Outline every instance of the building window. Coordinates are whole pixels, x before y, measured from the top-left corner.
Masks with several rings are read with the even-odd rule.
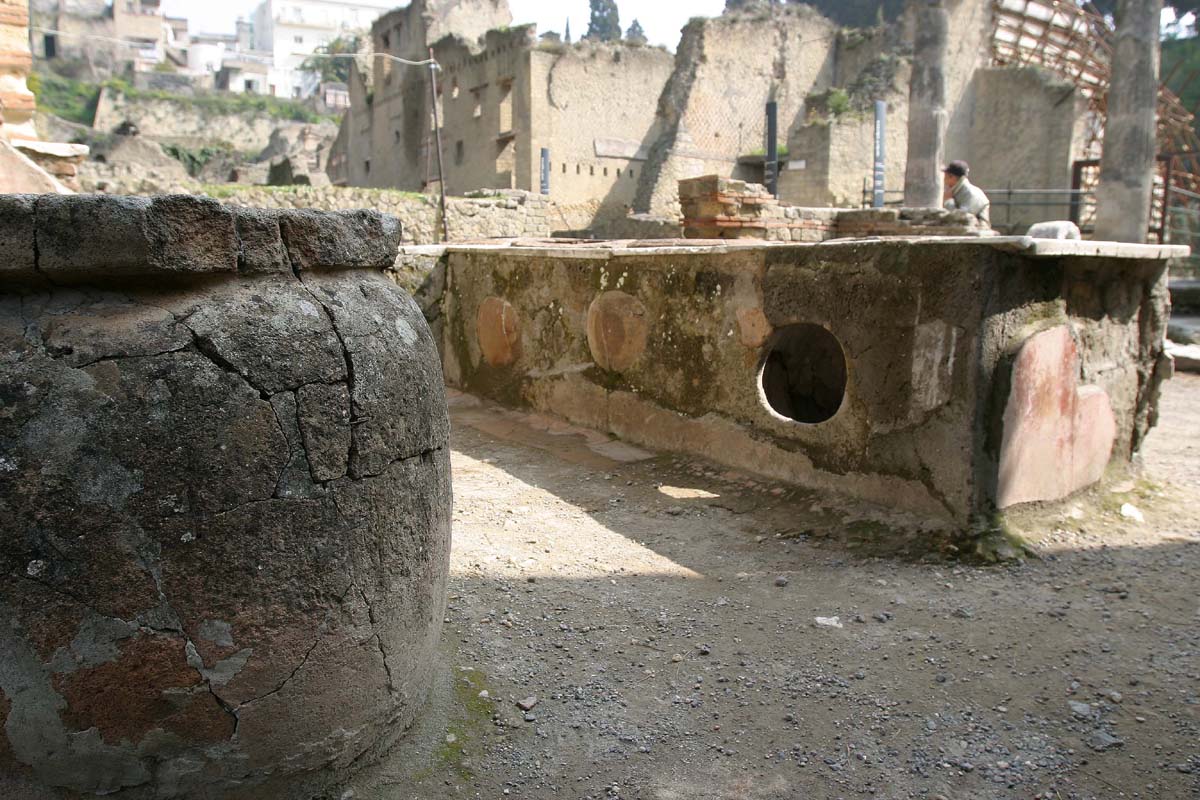
[[[369,174],[370,172],[371,163],[369,159],[364,161],[364,173]]]
[[[628,175],[630,179],[634,178],[634,170],[635,169],[631,168],[628,171]]]
[[[604,167],[603,169],[603,173],[604,177],[608,177],[609,172],[608,167]]]
[[[567,174],[567,164],[564,162],[562,165],[562,172],[563,174]]]
[[[390,36],[386,33],[381,36],[382,49],[389,50],[391,46],[390,43]]]
[[[293,87],[293,98],[300,99],[302,90],[301,87]]]
[[[399,130],[395,130],[397,131],[394,131],[394,139],[397,144],[400,143],[401,139],[401,133]]]
[[[482,107],[483,92],[482,89],[472,90],[474,107],[472,112],[475,119],[479,119],[483,116]]]
[[[244,80],[244,92],[252,94],[255,92],[254,82],[251,80]]]
[[[465,155],[464,142],[461,140],[457,140],[455,147],[455,162],[456,166],[462,165]]]
[[[457,99],[459,95],[459,84],[457,79],[453,79],[451,95],[452,99]]]
[[[294,43],[299,44],[303,44],[303,36],[301,35],[297,35],[299,36],[294,36]]]
[[[590,176],[594,176],[595,174],[595,169],[594,165],[593,165],[589,167]]]

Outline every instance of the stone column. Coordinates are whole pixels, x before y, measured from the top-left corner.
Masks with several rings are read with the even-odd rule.
[[[1097,211],[1094,239],[1145,243],[1149,226],[1157,145],[1156,120],[1160,58],[1160,20],[1164,0],[1120,0],[1116,14],[1116,40],[1112,61],[1112,76],[1108,97],[1100,180],[1096,193]]]
[[[28,42],[29,11],[28,0],[0,0],[0,122],[0,138],[13,139],[38,139],[32,119],[35,108],[35,98],[25,84],[32,65],[32,58]]]
[[[945,68],[949,35],[949,16],[943,0],[915,0],[909,8],[915,17],[915,36],[912,77],[910,87],[908,143],[903,203],[910,207],[941,207],[943,194],[941,171],[944,159],[945,138],[948,121]]]

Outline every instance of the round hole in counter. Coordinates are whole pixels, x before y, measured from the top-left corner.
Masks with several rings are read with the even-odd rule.
[[[819,324],[793,324],[777,330],[768,343],[758,378],[761,399],[774,414],[789,420],[809,424],[825,422],[835,416],[842,404],[847,386],[847,364],[841,344],[835,336]]]

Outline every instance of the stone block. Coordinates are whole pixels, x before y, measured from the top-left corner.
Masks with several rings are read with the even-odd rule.
[[[369,210],[362,209],[353,211],[319,212],[304,210],[288,211],[280,214],[279,222],[283,240],[293,267],[300,270],[348,268],[391,268],[397,256],[403,235],[399,221],[394,217]]]
[[[235,222],[239,245],[239,271],[248,274],[287,272],[291,270],[288,254],[283,244],[280,228],[278,212],[264,209],[250,208],[237,208],[235,212]]]
[[[238,246],[232,211],[211,199],[183,195],[151,197],[85,196],[42,196],[37,201],[37,238],[40,269],[50,277],[74,278],[97,275],[124,276],[156,274],[175,275],[237,271]]]
[[[36,272],[34,237],[35,223],[35,195],[8,195],[0,194],[0,277],[32,276]]]

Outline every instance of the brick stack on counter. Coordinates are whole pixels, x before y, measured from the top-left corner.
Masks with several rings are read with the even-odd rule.
[[[782,204],[761,185],[711,175],[679,181],[679,190],[683,216],[683,234],[688,239],[753,239],[788,242],[819,242],[839,238],[954,236],[994,236],[990,229],[981,226],[973,216],[965,212],[940,209],[909,208],[854,209],[796,207]]]
[[[741,239],[750,238],[775,241],[817,242],[832,238],[838,211],[834,209],[784,207],[761,185],[711,175],[679,181],[679,189],[684,221],[684,237],[691,239]]]

